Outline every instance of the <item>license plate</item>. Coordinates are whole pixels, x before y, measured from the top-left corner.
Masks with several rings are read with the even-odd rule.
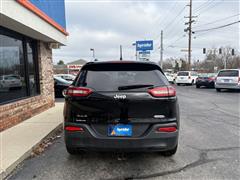
[[[225,79],[224,82],[230,82],[230,80],[229,79]]]
[[[126,124],[119,124],[115,125],[108,125],[108,136],[122,136],[122,137],[126,136],[128,137],[132,136],[132,125]]]

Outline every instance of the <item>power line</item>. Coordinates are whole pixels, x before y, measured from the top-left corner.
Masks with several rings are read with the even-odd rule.
[[[196,16],[201,16],[199,15],[203,14],[209,10],[216,7],[217,5],[221,5],[219,4],[221,3],[225,0],[221,0],[219,3],[219,1],[214,3],[215,4],[208,4],[211,6],[209,6],[205,9],[201,9],[200,12],[197,13],[200,13]],[[201,11],[202,10],[204,11]]]
[[[173,25],[176,20],[177,18],[178,20],[178,18],[184,11],[186,7],[187,6],[184,6],[173,19],[172,21],[165,25],[165,27],[163,28],[165,31],[170,27]],[[160,35],[160,34],[155,38],[154,39],[154,40],[159,39]],[[172,31],[173,30],[169,31],[172,32]],[[169,33],[168,34],[169,36]]]
[[[198,10],[202,10],[201,9],[206,7],[214,1],[215,0],[208,0],[196,8],[192,10],[195,12],[200,11]],[[208,3],[209,3],[209,4],[208,5]]]
[[[177,4],[177,2],[174,2],[174,4],[171,4],[173,5],[169,7],[167,13],[165,13],[165,15],[161,17],[158,18],[158,21],[161,20],[160,23],[157,23],[157,27],[161,25],[162,23],[162,25],[165,24],[167,15],[171,12],[173,11]],[[160,36],[158,32],[157,31],[157,36],[153,39],[155,40],[159,38]],[[158,27],[157,30],[158,31],[159,31]],[[154,31],[153,29],[152,34]]]
[[[174,19],[163,28],[165,30],[169,28],[175,21],[184,11],[186,7],[185,5],[174,18]]]
[[[187,36],[184,34],[182,35],[184,36],[182,36],[171,43],[171,44],[166,47],[166,49],[172,46],[177,42]]]
[[[211,35],[212,33],[213,32],[206,31],[204,32],[197,33],[195,37],[193,38],[195,39],[202,38],[200,37],[205,37],[207,35]],[[235,34],[221,34],[221,37],[225,37],[227,39],[234,37],[236,37]],[[220,28],[219,30],[221,30]]]
[[[230,16],[220,19],[207,23],[196,26],[193,28],[204,26],[211,24],[212,24],[222,21],[235,17],[240,15],[239,13],[231,16]]]
[[[170,28],[172,29],[168,31],[167,36],[168,37],[170,37],[174,34],[172,33],[177,34],[173,32],[179,32],[180,31],[176,28]],[[180,25],[184,26],[185,23],[184,18],[185,17],[181,17],[184,19],[179,19],[179,21],[177,21],[181,24]],[[181,32],[180,32],[181,35],[183,33]],[[179,33],[178,33],[178,34],[179,34]]]
[[[218,29],[222,28],[236,24],[240,22],[240,20],[235,22],[234,22],[224,25],[220,26],[207,29],[203,29],[194,31],[194,33],[199,32],[209,31]]]

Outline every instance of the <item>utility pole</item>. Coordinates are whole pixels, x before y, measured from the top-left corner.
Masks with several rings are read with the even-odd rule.
[[[163,63],[163,30],[161,30],[161,36],[160,43],[161,41],[160,50],[160,65],[162,69]]]
[[[190,20],[184,24],[189,26],[183,31],[188,32],[188,69],[191,70],[191,55],[192,47],[191,49],[192,37],[192,23],[196,21],[192,19],[198,16],[193,16],[192,13],[192,0],[188,0],[190,1],[189,5],[186,6],[189,6],[189,16],[184,18],[188,18]]]
[[[190,0],[189,9],[190,9],[189,12],[189,29],[188,34],[189,32],[188,37],[189,35],[188,44],[188,69],[191,70],[191,45],[192,31],[192,0]]]

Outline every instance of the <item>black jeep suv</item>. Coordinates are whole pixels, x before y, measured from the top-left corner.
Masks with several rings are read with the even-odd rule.
[[[175,154],[177,149],[179,129],[179,111],[175,88],[170,86],[160,67],[156,63],[146,62],[124,61],[112,61],[108,62],[91,62],[84,65],[73,83],[65,92],[64,123],[65,140],[67,151],[71,154],[77,154],[79,150],[116,151],[159,151],[168,156]]]

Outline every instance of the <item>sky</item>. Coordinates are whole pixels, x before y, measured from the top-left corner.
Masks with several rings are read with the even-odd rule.
[[[181,50],[187,49],[188,45],[188,35],[183,31],[187,26],[183,24],[189,19],[183,17],[189,16],[189,0],[159,0],[152,1],[148,0],[134,1],[120,0],[122,1],[112,0],[65,0],[67,30],[69,33],[67,40],[67,44],[59,49],[53,51],[53,60],[55,64],[60,60],[64,60],[65,63],[80,59],[84,59],[91,62],[93,59],[90,48],[94,48],[97,60],[119,60],[119,46],[122,45],[123,49],[123,60],[135,60],[135,46],[132,44],[138,40],[154,40],[154,49],[151,53],[150,58],[151,61],[158,62],[160,58],[160,33],[163,29],[163,60],[171,57],[176,58],[186,58],[187,54]],[[202,48],[207,48],[208,51],[214,48],[229,46],[239,51],[239,23],[220,29],[208,31],[200,31],[207,29],[216,27],[239,21],[240,5],[239,0],[193,0],[193,16],[195,16],[193,26],[194,33],[192,40],[192,60],[201,60],[205,57],[202,52]]]

